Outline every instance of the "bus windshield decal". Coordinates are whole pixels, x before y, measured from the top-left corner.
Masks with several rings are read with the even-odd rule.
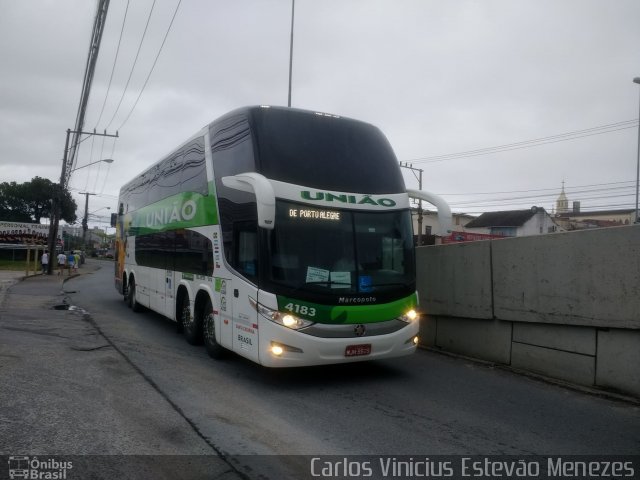
[[[289,208],[289,217],[293,218],[308,219],[313,219],[340,221],[341,215],[339,211],[321,210],[305,208]]]

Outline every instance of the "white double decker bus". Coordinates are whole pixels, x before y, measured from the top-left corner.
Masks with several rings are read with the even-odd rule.
[[[418,323],[413,236],[409,196],[433,202],[446,222],[451,210],[436,196],[425,192],[407,191],[394,152],[380,130],[370,124],[333,115],[289,108],[260,106],[237,109],[214,121],[162,160],[121,188],[116,225],[116,287],[135,312],[145,307],[173,319],[190,344],[203,343],[211,356],[218,359],[229,350],[268,367],[287,367],[348,362],[395,357],[413,353],[418,343]]]

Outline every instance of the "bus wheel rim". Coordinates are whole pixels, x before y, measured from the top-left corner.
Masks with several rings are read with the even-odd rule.
[[[183,327],[185,328],[189,328],[191,327],[193,322],[189,307],[187,304],[184,308],[183,306],[182,315],[182,319]]]

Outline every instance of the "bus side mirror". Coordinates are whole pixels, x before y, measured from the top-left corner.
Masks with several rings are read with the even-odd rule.
[[[117,213],[112,213],[110,217],[110,226],[112,227],[116,227],[117,223],[117,219],[118,215]]]
[[[451,210],[447,202],[441,197],[435,194],[429,192],[418,190],[407,189],[407,192],[410,198],[423,200],[437,207],[438,215],[438,221],[440,229],[440,236],[448,236],[452,231],[452,215]]]
[[[260,174],[252,172],[248,172],[230,176],[226,176],[221,179],[223,185],[229,188],[250,193],[254,193],[256,197],[257,207],[258,226],[267,229],[272,230],[275,225],[275,195],[273,187],[268,179]]]

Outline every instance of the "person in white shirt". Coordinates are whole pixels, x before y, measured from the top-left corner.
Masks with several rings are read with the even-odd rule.
[[[47,274],[48,271],[49,255],[47,250],[45,250],[41,258],[42,270],[42,274]]]
[[[57,261],[59,269],[58,274],[59,275],[63,275],[66,261],[66,256],[62,251],[57,257]]]

